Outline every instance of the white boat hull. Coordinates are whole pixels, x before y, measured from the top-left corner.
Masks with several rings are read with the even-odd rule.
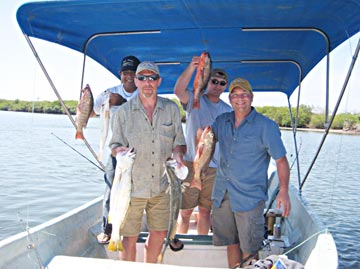
[[[102,196],[61,216],[14,236],[0,242],[0,269],[23,269],[38,268],[42,265],[52,269],[59,268],[112,268],[116,263],[117,268],[121,268],[122,264],[128,268],[135,266],[140,267],[138,263],[130,264],[118,260],[118,252],[108,252],[107,245],[101,245],[96,242],[96,235],[100,232],[102,205]],[[338,263],[336,247],[331,234],[326,231],[315,215],[310,212],[310,208],[297,194],[295,189],[291,188],[292,211],[290,216],[283,221],[281,232],[286,240],[288,247],[285,252],[294,247],[294,250],[288,253],[288,257],[305,265],[307,269],[336,268]],[[201,267],[210,268],[227,268],[226,247],[216,247],[212,245],[211,236],[179,235],[185,246],[183,250],[178,252],[167,250],[163,265],[156,264],[156,267],[171,268],[178,266],[189,268]],[[142,263],[144,245],[143,240],[139,240],[137,251],[137,261]],[[276,184],[276,176],[269,187],[269,194],[274,191]],[[152,268],[155,265],[141,264],[141,268]]]

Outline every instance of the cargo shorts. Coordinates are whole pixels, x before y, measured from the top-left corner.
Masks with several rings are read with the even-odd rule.
[[[205,208],[211,211],[212,203],[211,197],[217,169],[209,167],[201,176],[202,191],[196,188],[191,188],[187,187],[185,191],[182,194],[182,202],[181,209],[192,209],[196,207],[196,206],[200,206]],[[188,168],[188,175],[184,181],[189,183],[192,181],[194,174],[193,162],[185,161],[185,164]]]
[[[143,216],[146,211],[146,216],[147,226],[149,230],[154,231],[167,231],[168,229],[170,215],[170,211],[169,207],[170,201],[169,194],[162,192],[161,194],[155,197],[149,198],[138,198],[132,197],[130,202],[130,206],[127,215],[124,226],[120,231],[122,236],[128,236],[130,237],[139,235],[141,231]]]
[[[264,238],[264,228],[265,220],[263,214],[265,202],[261,201],[257,207],[247,212],[232,212],[228,193],[226,193],[220,208],[213,208],[212,214],[213,240],[213,244],[216,246],[225,246],[239,243],[242,251],[248,253],[257,253],[261,246]]]

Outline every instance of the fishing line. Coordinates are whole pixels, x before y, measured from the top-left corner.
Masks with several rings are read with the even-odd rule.
[[[343,160],[342,156],[343,150],[342,152],[343,146],[343,141],[344,137],[342,134],[339,138],[339,143],[337,151],[335,163],[336,163],[334,177],[331,185],[332,187],[330,193],[330,202],[328,205],[328,209],[327,214],[328,212],[329,218],[329,220],[331,216],[334,216],[333,207],[334,200],[335,196],[334,194],[335,192],[339,169],[340,160]],[[351,84],[349,82],[348,87],[348,89],[345,100],[345,108],[344,112],[346,116],[348,110],[349,100],[351,88]],[[350,37],[346,31],[348,38],[349,57],[350,56],[351,58],[353,49],[351,44]],[[344,118],[343,127],[346,120],[346,118]],[[352,126],[349,126],[350,130],[352,129]],[[360,38],[359,41],[360,43]]]
[[[35,253],[36,258],[40,269],[44,269],[48,267],[45,267],[42,260],[38,250],[37,249],[36,244],[35,244],[30,232],[30,228],[27,222],[26,224],[21,220],[23,219],[19,218],[20,222],[23,224],[23,229],[26,233],[27,238],[28,240],[28,244],[26,247],[29,251],[33,250]],[[17,216],[19,217],[19,215]]]
[[[105,172],[105,169],[101,167],[89,159],[77,150],[63,140],[57,136],[53,133],[50,133],[54,136],[59,140],[69,147],[70,148],[81,156],[95,166],[102,171]]]

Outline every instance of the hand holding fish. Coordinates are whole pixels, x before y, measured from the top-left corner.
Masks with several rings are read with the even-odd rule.
[[[203,94],[206,88],[211,75],[212,62],[211,61],[210,54],[207,52],[203,52],[200,57],[195,78],[194,81],[194,95],[193,108],[196,109],[200,109],[200,98],[201,94]]]
[[[115,106],[119,106],[126,102],[126,99],[124,98],[120,95],[116,93],[110,93],[109,104],[110,107]]]
[[[130,148],[128,147],[122,146],[118,146],[120,147],[116,147],[111,150],[111,153],[113,157],[116,157],[117,153],[123,152],[121,153],[123,153],[130,150]]]
[[[212,158],[215,150],[215,145],[216,143],[215,136],[210,126],[207,126],[203,131],[199,140],[197,144],[196,150],[196,154],[193,165],[194,165],[194,177],[191,182],[190,188],[194,187],[200,190],[202,189],[201,182],[201,174],[207,169]]]
[[[178,146],[173,149],[172,158],[175,162],[174,170],[176,175],[180,180],[184,180],[186,177],[188,173],[188,169],[185,164],[183,159],[183,155],[184,155],[186,151],[186,147],[184,146]]]

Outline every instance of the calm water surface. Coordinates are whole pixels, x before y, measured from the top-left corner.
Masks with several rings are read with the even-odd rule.
[[[95,161],[82,141],[76,141],[74,128],[67,116],[41,114],[6,112],[0,111],[0,184],[1,188],[0,197],[1,206],[0,217],[0,240],[23,231],[26,226],[32,227],[77,207],[103,194],[104,187],[103,180],[103,173],[99,169],[66,145],[53,135],[54,134],[91,160]],[[335,239],[339,254],[339,268],[360,268],[360,256],[357,249],[358,241],[360,237],[360,212],[358,208],[360,185],[360,172],[359,168],[360,152],[360,136],[330,134],[303,188],[303,195],[332,233]],[[301,177],[305,175],[323,133],[309,132],[298,132],[297,136],[300,149]],[[100,137],[100,123],[98,118],[91,118],[84,135],[97,153]],[[288,151],[288,157],[291,165],[295,157],[294,147],[291,139],[293,134],[288,131],[282,131],[284,141]],[[297,186],[297,172],[295,164],[292,169],[292,183]]]

